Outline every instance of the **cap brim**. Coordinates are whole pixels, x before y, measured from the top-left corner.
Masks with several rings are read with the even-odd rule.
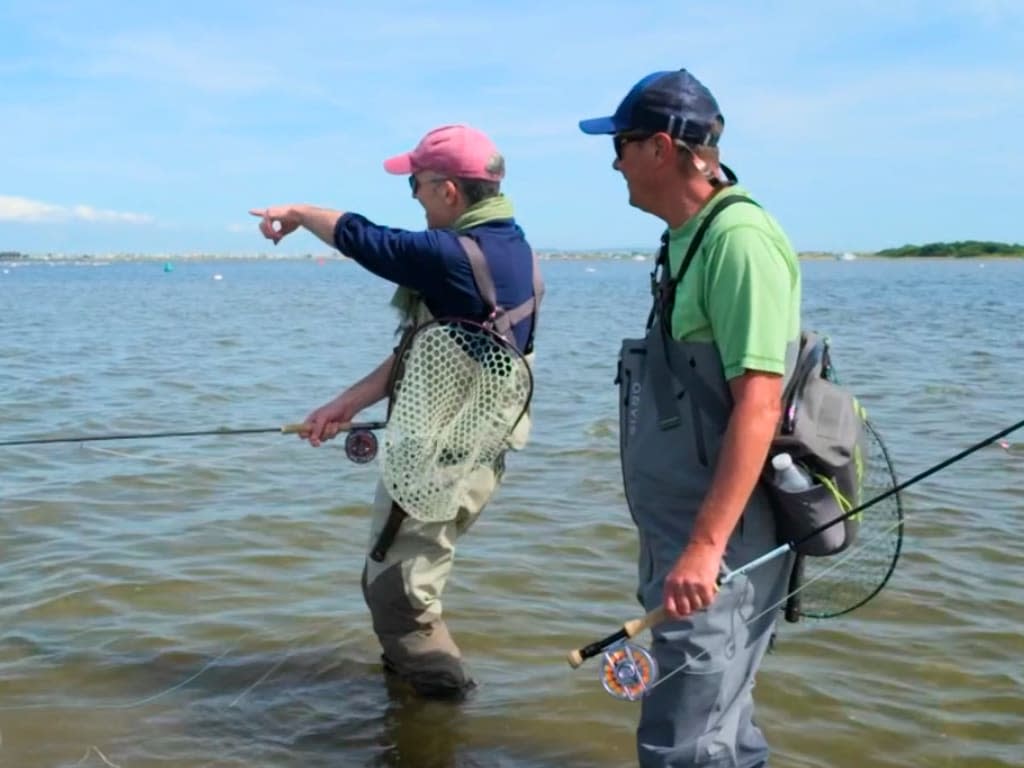
[[[582,132],[592,135],[614,134],[621,129],[615,124],[614,117],[609,116],[589,119],[580,121],[579,126]]]
[[[413,171],[412,166],[411,153],[408,152],[386,159],[383,164],[384,168],[388,173],[398,175],[410,175]]]

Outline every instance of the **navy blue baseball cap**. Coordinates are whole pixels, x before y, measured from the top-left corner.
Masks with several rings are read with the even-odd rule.
[[[636,83],[619,105],[613,115],[580,121],[579,126],[584,133],[595,135],[620,133],[630,131],[664,132],[677,139],[696,145],[716,146],[725,121],[713,95],[698,79],[684,69],[676,71],[659,71],[648,75]]]

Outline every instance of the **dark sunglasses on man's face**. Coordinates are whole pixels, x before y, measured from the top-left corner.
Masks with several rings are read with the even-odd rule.
[[[613,135],[613,144],[617,160],[622,160],[623,152],[625,145],[631,142],[639,141],[643,141],[651,137],[651,134],[637,133],[624,133]]]
[[[412,195],[415,197],[423,183],[440,183],[448,180],[445,178],[435,178],[427,179],[422,182],[413,174],[408,177],[408,181]]]

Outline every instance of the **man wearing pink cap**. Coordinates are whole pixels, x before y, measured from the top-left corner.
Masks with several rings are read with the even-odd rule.
[[[482,322],[496,308],[483,298],[473,275],[482,267],[491,274],[499,308],[528,308],[510,328],[514,342],[532,364],[536,309],[543,290],[531,247],[514,218],[512,202],[499,192],[505,169],[503,157],[486,134],[466,125],[447,125],[428,132],[414,149],[384,161],[387,173],[408,175],[412,195],[426,212],[427,230],[409,231],[377,225],[361,215],[307,205],[285,205],[250,211],[261,218],[260,232],[275,243],[302,226],[368,270],[398,285],[392,304],[399,310],[402,329],[408,333],[433,318],[454,317]],[[451,570],[455,541],[473,524],[499,484],[504,464],[492,470],[477,475],[465,501],[447,522],[424,522],[403,516],[379,481],[374,504],[370,546],[362,577],[363,592],[384,652],[385,668],[410,682],[422,696],[460,697],[474,686],[441,615],[441,595]],[[314,447],[338,434],[340,425],[354,420],[358,412],[390,395],[389,382],[396,356],[393,352],[374,371],[307,416],[305,437]],[[527,413],[509,439],[509,449],[523,448],[531,428]],[[392,539],[390,532],[396,520],[401,523]]]

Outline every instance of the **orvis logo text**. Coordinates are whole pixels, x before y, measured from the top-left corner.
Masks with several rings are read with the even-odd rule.
[[[640,382],[631,382],[628,388],[626,400],[627,414],[626,412],[627,432],[628,437],[632,438],[636,433],[638,426],[640,401],[642,390],[642,386]]]

